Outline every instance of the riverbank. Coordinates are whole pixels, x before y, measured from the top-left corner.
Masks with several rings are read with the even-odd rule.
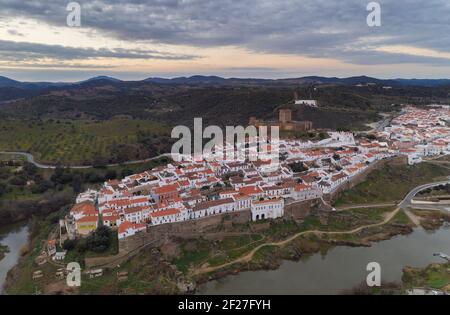
[[[10,252],[9,251],[9,247],[5,245],[0,244],[0,261],[5,257],[6,253]]]
[[[198,286],[197,294],[217,295],[216,294],[232,295],[236,292],[247,295],[263,294],[300,294],[304,295],[315,294],[333,294],[355,294],[354,288],[359,287],[364,283],[368,273],[366,267],[369,262],[376,262],[380,264],[382,284],[396,284],[392,289],[397,294],[404,294],[408,286],[402,282],[403,268],[408,265],[419,267],[424,267],[431,263],[439,262],[439,258],[433,257],[433,253],[439,250],[448,251],[450,247],[448,240],[450,236],[450,227],[446,226],[432,232],[420,228],[414,228],[412,232],[405,235],[394,236],[388,240],[373,242],[370,247],[362,246],[330,246],[315,250],[315,254],[302,255],[299,259],[291,260],[282,260],[280,265],[275,269],[252,270],[243,272],[229,273],[206,282]],[[380,290],[368,290],[366,286],[364,290],[358,290],[362,294],[382,294]],[[268,253],[265,259],[274,253]]]
[[[307,212],[299,209],[304,215],[300,218],[290,215],[280,220],[252,222],[247,221],[235,222],[228,216],[222,216],[208,231],[201,229],[200,233],[184,234],[174,234],[167,231],[163,244],[150,250],[142,251],[120,266],[104,270],[104,275],[97,279],[83,279],[83,286],[78,290],[67,290],[62,282],[55,281],[55,274],[58,268],[49,264],[38,266],[35,262],[36,255],[40,252],[39,237],[44,240],[57,220],[47,219],[40,224],[40,236],[34,235],[27,254],[10,274],[7,287],[9,293],[30,294],[37,290],[46,294],[70,293],[75,294],[164,294],[185,293],[190,282],[201,284],[230,275],[250,270],[274,270],[283,265],[286,260],[297,261],[318,253],[324,254],[335,248],[368,248],[384,240],[389,240],[398,236],[411,234],[417,224],[437,221],[435,217],[423,218],[418,214],[414,216],[395,206],[350,208],[334,212],[319,202],[315,202],[308,206]],[[416,170],[420,174],[427,173],[429,178],[446,174],[435,170],[436,166],[426,167],[408,167],[409,174]],[[381,176],[385,182],[383,190],[389,190],[393,184],[388,176]],[[45,275],[41,280],[32,281],[32,273],[39,270]],[[117,273],[125,273],[129,275],[126,281],[118,280]],[[375,177],[377,185],[381,185],[380,176]],[[446,220],[437,219],[442,223]],[[353,189],[358,190],[359,185]],[[377,197],[381,192],[376,192]],[[369,183],[375,179],[369,179]]]
[[[37,290],[43,294],[166,294],[185,293],[194,287],[191,282],[201,283],[239,271],[261,269],[271,269],[279,267],[283,259],[297,260],[306,255],[327,250],[338,245],[353,246],[370,246],[370,242],[389,238],[395,235],[410,233],[411,225],[397,208],[382,208],[378,209],[355,209],[343,212],[333,212],[316,210],[302,223],[291,220],[279,220],[275,222],[262,222],[241,226],[237,224],[231,228],[237,233],[240,229],[253,230],[253,234],[245,236],[227,236],[221,237],[219,232],[212,240],[201,237],[179,239],[172,236],[160,247],[144,251],[125,262],[119,268],[105,269],[103,276],[97,279],[90,279],[83,276],[83,286],[78,289],[68,289],[61,281],[55,280],[54,276],[59,267],[49,263],[39,266],[35,262],[35,257],[40,254],[42,241],[51,229],[51,225],[47,222],[38,225],[41,230],[38,234],[32,228],[33,237],[27,248],[27,254],[20,259],[19,263],[8,275],[7,292],[11,294],[32,294]],[[208,277],[193,274],[192,270],[201,270],[207,266],[218,266],[253,249],[266,242],[280,242],[295,235],[297,230],[330,230],[330,235],[326,236],[315,233],[294,239],[278,251],[267,252],[268,247],[257,251],[257,255],[247,264],[233,264],[232,268],[222,268],[213,273],[208,273]],[[341,230],[344,235],[348,229],[354,229],[355,236],[345,238],[334,230]],[[44,278],[32,281],[32,273],[39,270],[44,273]],[[116,275],[118,272],[129,274],[127,281],[119,281]],[[379,228],[385,220],[391,221],[389,225]],[[367,229],[362,227],[367,224]]]
[[[450,263],[434,263],[422,268],[417,268],[408,266],[404,267],[403,272],[402,280],[404,284],[405,289],[421,288],[438,290],[450,294]]]
[[[270,242],[262,244],[256,247],[247,254],[229,262],[219,265],[204,264],[192,268],[192,276],[200,284],[219,279],[231,274],[237,274],[244,271],[267,270],[276,270],[282,265],[283,261],[298,261],[310,255],[318,253],[325,255],[327,251],[337,246],[364,247],[369,247],[374,243],[389,239],[398,235],[406,235],[412,233],[414,225],[400,208],[382,208],[380,209],[353,209],[343,213],[334,213],[322,214],[315,218],[311,217],[306,220],[304,225],[307,229],[278,242]]]
[[[235,276],[243,272],[253,272],[261,270],[277,270],[287,261],[298,262],[319,253],[324,258],[329,251],[337,247],[355,248],[360,247],[369,248],[380,242],[390,240],[399,236],[405,236],[413,234],[418,229],[431,233],[449,224],[450,220],[450,213],[437,211],[402,210],[396,209],[381,223],[341,232],[319,232],[315,230],[300,233],[278,243],[270,243],[259,246],[253,250],[247,255],[230,263],[215,267],[205,266],[195,269],[196,281],[202,288],[211,281],[216,281],[231,276]],[[368,212],[374,209],[367,209]]]
[[[3,291],[3,287],[7,277],[8,272],[18,263],[19,257],[23,254],[22,249],[28,242],[28,227],[22,223],[12,225],[0,228],[0,248],[5,246],[8,250],[3,252],[4,256],[3,259],[0,259],[0,295]]]
[[[64,282],[55,279],[54,275],[59,267],[48,263],[43,266],[36,266],[34,259],[40,252],[42,240],[48,232],[47,224],[40,224],[42,231],[33,237],[19,263],[8,275],[7,292],[11,294],[33,294],[37,291],[43,294],[174,294],[187,293],[186,288],[194,289],[193,281],[200,293],[207,287],[221,279],[228,279],[230,275],[246,275],[248,271],[257,272],[264,270],[277,273],[286,264],[304,262],[315,257],[327,257],[331,253],[349,248],[369,250],[404,235],[414,235],[418,233],[414,224],[402,210],[390,207],[377,209],[356,209],[340,212],[314,212],[301,224],[288,220],[250,226],[256,233],[250,236],[216,238],[211,240],[203,238],[185,239],[170,238],[161,247],[144,251],[121,265],[120,268],[105,269],[102,277],[91,279],[83,274],[83,286],[77,290],[65,287]],[[251,259],[245,262],[237,263],[200,275],[194,275],[191,271],[215,265],[219,266],[225,260],[230,260],[258,247]],[[331,233],[308,233],[295,237],[294,227],[306,229],[324,229]],[[32,273],[38,269],[44,272],[44,278],[36,281],[32,280]],[[259,246],[265,243],[276,240],[280,243],[287,239],[285,246]],[[117,277],[118,272],[128,275],[124,281]],[[370,223],[368,227],[360,223]],[[335,232],[336,228],[342,232]]]

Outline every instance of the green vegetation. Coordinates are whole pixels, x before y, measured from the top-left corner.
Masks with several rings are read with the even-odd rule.
[[[437,289],[443,290],[450,293],[450,264],[448,263],[446,264],[432,264],[424,268],[417,268],[405,267],[403,271],[402,281],[405,288],[410,289],[408,288],[419,287]]]
[[[374,224],[382,221],[387,213],[393,211],[392,207],[385,208],[363,209],[357,209],[339,212],[334,212],[310,215],[300,224],[292,220],[285,220],[269,221],[261,223],[250,223],[245,225],[247,230],[260,230],[260,232],[251,235],[235,236],[228,236],[216,241],[210,241],[202,238],[197,239],[177,240],[180,244],[180,252],[172,262],[178,269],[184,273],[206,264],[213,266],[217,266],[231,261],[244,255],[262,243],[281,241],[299,232],[312,230],[331,231],[347,231],[358,227],[364,225]],[[234,224],[233,231],[243,230],[244,225]],[[262,229],[257,227],[262,224],[267,225]],[[270,251],[264,247],[264,251]],[[258,252],[258,255],[263,255]]]
[[[367,130],[368,128],[366,124],[377,121],[381,119],[378,114],[378,110],[363,110],[352,107],[342,108],[342,102],[341,105],[322,106],[318,108],[307,107],[298,111],[295,118],[297,120],[304,120],[313,121],[313,128],[328,128],[341,131],[350,130],[356,131],[357,130]]]
[[[51,119],[47,120],[0,120],[0,151],[24,151],[32,153],[37,161],[44,163],[56,164],[60,163],[74,165],[115,163],[131,160],[139,160],[169,152],[168,145],[170,139],[169,129],[161,123],[143,120],[113,119],[106,121],[56,120]]]
[[[47,285],[55,281],[54,275],[56,270],[56,267],[48,263],[42,266],[37,266],[35,260],[41,253],[44,249],[49,234],[55,230],[59,221],[59,219],[63,217],[68,209],[63,207],[59,210],[48,215],[45,219],[34,217],[30,220],[29,224],[30,238],[31,242],[21,249],[20,258],[17,267],[13,271],[13,277],[7,284],[6,292],[9,294],[33,294],[37,291],[41,291]],[[36,281],[32,281],[32,275],[35,270],[40,270],[44,273],[45,277]]]
[[[450,221],[450,215],[448,212],[444,211],[427,210],[411,209],[410,211],[416,216],[417,216],[420,221],[420,225],[426,230],[433,231],[441,227],[445,223]]]
[[[68,208],[64,207],[59,210],[50,214],[45,218],[32,217],[29,226],[31,243],[24,247],[21,251],[21,257],[18,264],[18,268],[13,271],[13,281],[8,282],[7,291],[10,294],[33,294],[37,292],[47,292],[49,286],[59,284],[54,275],[58,268],[65,267],[62,265],[48,262],[40,266],[36,264],[36,259],[41,253],[45,249],[45,245],[49,235],[56,230],[60,219],[67,214]],[[67,262],[76,261],[84,266],[84,257],[98,255],[116,254],[118,250],[117,234],[106,227],[99,227],[96,232],[85,239],[81,239],[71,244],[65,242],[64,247],[69,250],[66,259]],[[32,273],[38,270],[42,271],[45,276],[37,280],[32,280]]]
[[[372,295],[400,295],[403,293],[402,288],[400,283],[394,282],[381,282],[381,287],[368,287],[365,281],[349,289],[343,290],[339,294],[346,295],[365,295],[363,296]]]
[[[103,276],[96,278],[90,279],[86,276],[82,276],[82,285],[79,289],[80,294],[175,294],[179,293],[176,282],[176,275],[171,267],[166,264],[160,264],[159,252],[145,251],[122,264],[119,268],[111,270],[105,270]],[[118,278],[118,272],[128,274],[122,280]]]
[[[87,237],[74,240],[66,240],[63,245],[63,249],[67,250],[67,254],[65,260],[66,262],[70,262],[74,261],[79,262],[83,267],[84,263],[84,258],[93,257],[115,255],[118,253],[119,247],[117,232],[105,226],[99,226],[96,231],[95,231]]]
[[[427,189],[422,191],[417,194],[417,197],[429,197],[445,195],[450,195],[450,184],[446,184],[448,185],[442,185],[432,188]]]
[[[404,211],[402,210],[401,212],[400,210],[392,220],[391,223],[396,224],[400,224],[407,225],[412,223],[411,221]]]
[[[293,118],[297,120],[310,120],[317,128],[336,128],[356,129],[365,128],[364,124],[379,119],[378,111],[391,111],[397,109],[391,104],[432,102],[437,97],[448,99],[448,92],[442,88],[431,89],[410,87],[394,89],[389,91],[384,90],[380,87],[364,88],[349,86],[323,85],[311,94],[309,89],[298,85],[285,82],[288,84],[272,85],[257,85],[259,84],[222,86],[182,85],[161,85],[144,83],[98,86],[87,85],[67,90],[54,91],[46,95],[30,97],[6,104],[0,108],[0,116],[17,119],[30,119],[107,120],[117,117],[124,117],[162,122],[171,127],[178,125],[192,125],[194,117],[201,117],[206,125],[247,125],[249,117],[254,116],[260,119],[271,120],[277,118],[277,108],[292,103],[295,90],[300,97],[317,99],[320,105],[319,109],[307,107],[297,106]]]
[[[295,162],[297,163],[292,163],[288,165],[291,170],[296,173],[300,173],[305,171],[309,169],[303,164],[305,163],[301,162]]]
[[[0,163],[5,164],[3,163],[8,163],[15,164],[13,163],[23,162],[26,160],[24,156],[16,154],[4,154],[0,153]]]
[[[218,265],[237,258],[258,245],[259,245],[264,238],[262,235],[254,234],[249,235],[226,237],[221,240],[213,242],[202,239],[196,239],[182,240],[180,245],[181,249],[181,254],[173,260],[174,265],[176,265],[179,270],[185,273],[191,268],[207,263],[211,265]]]
[[[307,217],[301,225],[301,230],[339,231],[345,231],[353,229],[363,225],[369,225],[381,222],[386,214],[393,211],[393,207],[386,207],[384,208],[375,208],[355,209],[331,213],[326,216],[316,216],[312,215]]]
[[[6,292],[10,294],[60,294],[64,293],[99,294],[177,294],[176,275],[168,265],[161,262],[161,257],[158,252],[146,251],[126,262],[120,265],[120,269],[105,269],[103,276],[91,279],[88,275],[82,273],[82,286],[78,288],[66,288],[64,279],[60,280],[56,279],[56,271],[66,265],[48,262],[39,266],[36,262],[36,258],[41,254],[49,234],[55,231],[59,219],[67,213],[67,209],[63,208],[44,219],[33,218],[30,223],[31,243],[22,250],[18,266],[11,273],[7,281]],[[113,254],[117,249],[117,236],[106,228],[99,228],[96,234],[82,241],[86,246],[85,251],[79,255],[75,253],[77,249],[81,248],[81,244],[74,244],[76,248],[69,250],[65,261],[77,261],[82,264],[82,257],[99,254],[97,250],[103,250],[102,255]],[[44,276],[36,280],[31,279],[34,271],[42,271]],[[129,273],[125,280],[119,280],[116,273],[118,271]],[[105,243],[104,237],[111,239]],[[106,243],[109,243],[109,247],[105,248]]]
[[[445,155],[437,159],[437,161],[450,162],[450,155]]]
[[[74,202],[76,194],[89,188],[96,188],[106,180],[124,177],[137,172],[142,172],[168,162],[168,158],[163,158],[144,163],[129,165],[120,165],[113,167],[82,169],[69,169],[65,168],[49,169],[39,169],[31,164],[21,161],[8,161],[0,162],[0,226],[25,220],[34,215],[40,215],[44,216]]]
[[[47,174],[30,164],[26,163],[25,164],[16,166],[4,165],[0,165],[0,226],[25,220],[34,215],[47,215],[72,202],[74,195],[74,190],[70,182],[64,182],[60,181],[60,177]]]
[[[449,175],[449,170],[438,166],[425,163],[421,163],[413,166],[399,165],[393,165],[387,164],[380,169],[370,173],[364,182],[347,191],[343,192],[335,202],[335,206],[366,204],[381,202],[389,202],[402,200],[410,190],[422,184],[428,183]]]
[[[181,256],[173,261],[173,262],[181,272],[188,272],[189,268],[195,265],[199,265],[203,262],[207,261],[207,260],[210,255],[211,248],[210,247],[211,243],[205,240],[200,239],[194,243],[189,245],[185,243],[181,245],[182,251]],[[189,240],[190,244],[192,240]]]

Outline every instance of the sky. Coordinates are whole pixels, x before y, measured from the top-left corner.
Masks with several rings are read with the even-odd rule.
[[[283,78],[313,75],[346,77],[357,75],[366,75],[382,78],[450,78],[450,0],[380,0],[381,26],[369,27],[367,21],[369,0],[127,0],[80,0],[80,26],[70,27],[67,22],[69,0],[0,0],[0,75],[23,81],[76,81],[99,75],[107,75],[126,80],[136,80],[152,77],[171,77],[197,75],[216,75],[226,77]]]

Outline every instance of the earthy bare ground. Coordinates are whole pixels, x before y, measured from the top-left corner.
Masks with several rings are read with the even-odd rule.
[[[408,210],[403,211],[405,212],[405,213],[408,217],[416,226],[420,226],[420,220],[421,222],[420,218],[410,211]]]
[[[361,205],[357,205],[338,207],[335,209],[338,211],[350,210],[354,209],[373,208],[382,208],[386,207],[395,206],[397,205],[397,202],[384,202],[386,203],[367,204]]]

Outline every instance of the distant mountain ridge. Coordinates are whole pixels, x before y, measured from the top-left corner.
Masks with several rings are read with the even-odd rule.
[[[0,76],[0,88],[7,87],[12,87],[22,89],[43,89],[55,87],[68,86],[74,84],[74,83],[52,82],[24,82],[18,81],[2,76]]]
[[[240,78],[224,78],[217,76],[209,76],[196,75],[188,77],[165,78],[157,77],[150,77],[146,79],[138,81],[125,81],[109,76],[98,76],[82,81],[65,83],[63,82],[25,82],[17,81],[0,75],[0,88],[8,87],[29,90],[49,89],[54,88],[74,86],[87,84],[94,85],[137,83],[170,84],[179,85],[294,85],[317,84],[338,84],[343,85],[374,84],[386,86],[412,86],[433,87],[446,85],[450,85],[450,79],[381,79],[365,76],[357,76],[344,78],[315,76],[308,76],[296,78],[274,79]]]

